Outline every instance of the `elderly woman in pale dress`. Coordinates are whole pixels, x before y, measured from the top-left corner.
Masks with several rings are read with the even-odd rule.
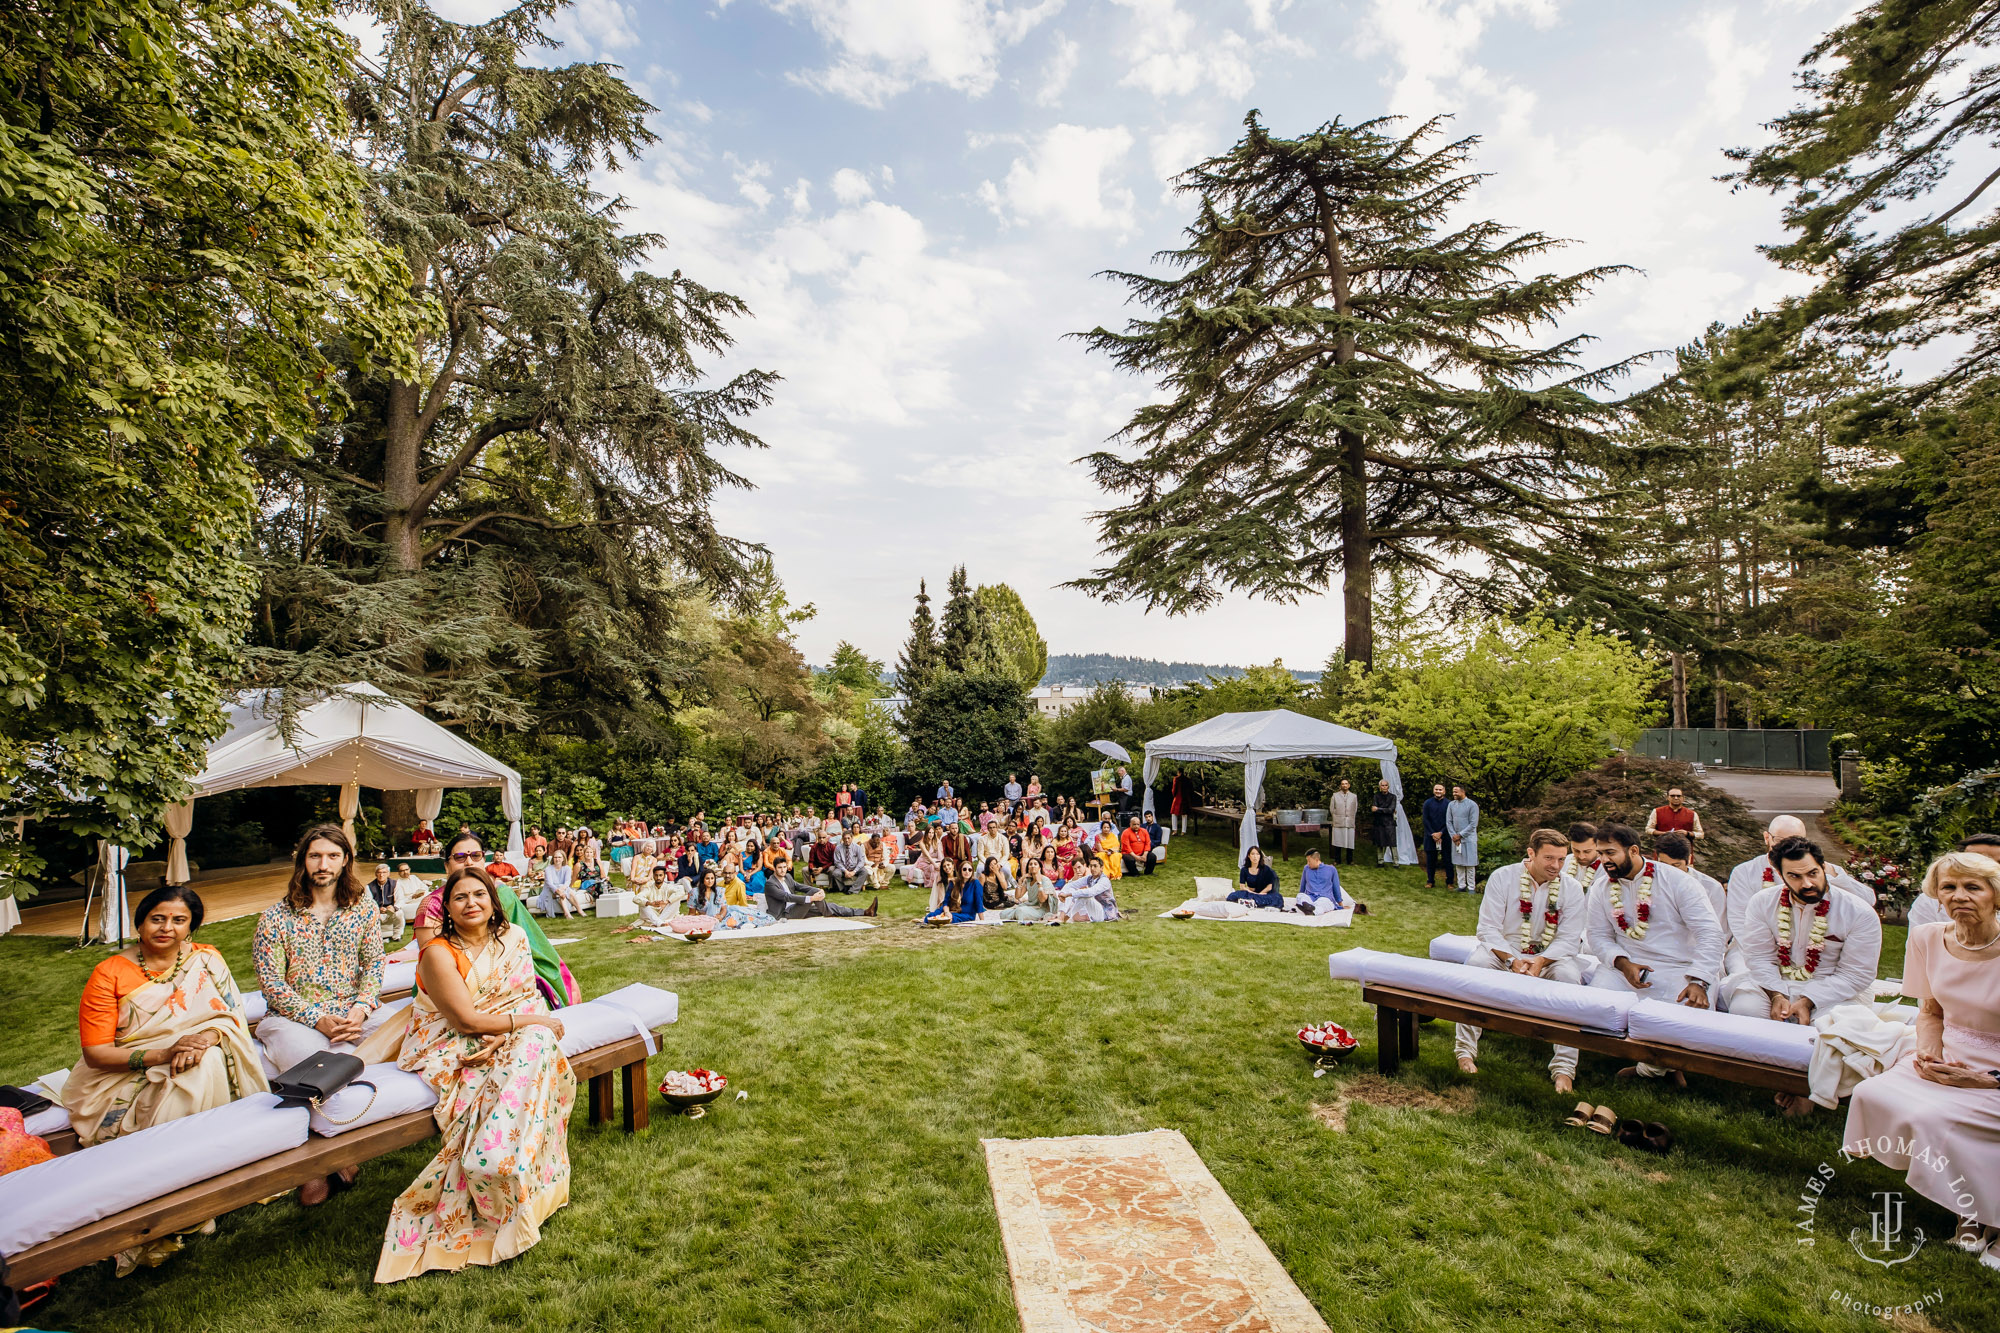
[[[2000,1270],[2000,1101],[2000,861],[1962,851],[1939,858],[1926,873],[1923,892],[1942,907],[1948,919],[1911,929],[1902,979],[1905,993],[1921,1002],[1915,1053],[1884,1073],[1863,1081],[1854,1091],[1844,1137],[1846,1151],[1906,1172],[1910,1188],[1952,1211],[1960,1219],[1955,1242],[1980,1254],[1985,1265]]]

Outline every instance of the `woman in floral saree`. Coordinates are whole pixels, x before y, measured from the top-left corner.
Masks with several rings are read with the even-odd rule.
[[[61,1098],[84,1147],[193,1114],[269,1089],[230,969],[217,949],[191,940],[202,919],[201,899],[191,890],[171,886],[148,893],[135,913],[139,943],[97,965],[85,985],[81,999],[79,1033],[83,1056],[65,1081]]]
[[[438,1152],[392,1206],[375,1280],[386,1284],[432,1270],[499,1264],[536,1244],[540,1223],[568,1200],[570,1171],[566,1134],[577,1081],[559,1046],[563,1029],[537,985],[535,963],[526,934],[497,910],[498,889],[482,867],[454,870],[446,882],[440,934],[423,948],[411,1022],[397,1065],[426,1079],[440,1094],[434,1113],[443,1138]]]

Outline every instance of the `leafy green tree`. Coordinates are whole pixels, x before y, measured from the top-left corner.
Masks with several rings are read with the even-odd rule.
[[[1145,741],[1163,733],[1155,731],[1145,734],[1143,719],[1149,710],[1135,704],[1121,683],[1107,682],[1097,685],[1078,704],[1059,716],[1039,720],[1032,769],[1041,777],[1046,791],[1080,797],[1089,792],[1089,774],[1106,763],[1104,757],[1087,748],[1093,740],[1112,740],[1137,757]],[[1135,790],[1139,771],[1135,766]]]
[[[1627,641],[1584,627],[1560,627],[1539,618],[1520,623],[1488,620],[1460,633],[1431,637],[1406,647],[1398,666],[1361,675],[1351,684],[1336,722],[1396,739],[1406,789],[1422,789],[1437,781],[1462,784],[1490,811],[1528,804],[1545,785],[1592,765],[1651,723],[1657,706],[1651,697],[1662,673]]]
[[[881,680],[883,665],[843,638],[837,644],[829,667],[818,675],[816,683],[831,689],[844,689],[858,700],[867,701],[882,697],[888,692]]]
[[[1026,688],[1010,676],[992,673],[966,673],[940,672],[921,692],[912,697],[902,716],[902,729],[908,745],[900,786],[906,790],[924,790],[946,777],[963,793],[998,792],[1010,771],[1023,772],[1029,757],[1030,733],[1029,699]]]
[[[1766,325],[1765,351],[1782,355],[1802,331],[1812,330],[1848,346],[1921,346],[1948,335],[1963,339],[1945,373],[1914,386],[1921,396],[1959,387],[1988,372],[2000,345],[2000,213],[1987,198],[2000,176],[1980,165],[1969,189],[1951,170],[1967,148],[1990,155],[2000,137],[2000,0],[1877,0],[1828,33],[1806,54],[1797,83],[1805,103],[1770,124],[1774,140],[1760,149],[1734,149],[1729,156],[1742,163],[1736,182],[1790,196],[1783,217],[1791,238],[1764,251],[1784,266],[1815,276],[1820,284],[1809,296],[1787,303]],[[1884,212],[1901,221],[1882,227]]]
[[[940,668],[940,653],[937,632],[925,583],[921,578],[912,619],[910,633],[897,667],[898,687],[905,696],[913,698],[927,686]]]
[[[1365,666],[1374,660],[1372,601],[1377,567],[1421,570],[1474,602],[1503,606],[1562,593],[1624,603],[1630,594],[1598,577],[1605,470],[1616,450],[1602,432],[1618,414],[1595,396],[1621,368],[1578,370],[1579,337],[1535,347],[1515,339],[1562,316],[1614,268],[1520,279],[1515,273],[1559,244],[1538,232],[1511,233],[1494,221],[1453,221],[1479,177],[1465,170],[1473,139],[1436,144],[1437,120],[1392,138],[1386,120],[1328,124],[1297,138],[1273,137],[1253,111],[1236,146],[1183,172],[1176,187],[1199,205],[1184,246],[1166,254],[1173,275],[1115,274],[1154,315],[1086,338],[1122,368],[1157,380],[1168,397],[1139,410],[1118,438],[1129,452],[1099,452],[1088,460],[1101,487],[1131,500],[1098,516],[1111,564],[1072,584],[1107,599],[1132,598],[1177,614],[1206,607],[1234,589],[1286,602],[1323,592],[1338,573],[1345,598],[1345,660]]]
[[[754,603],[768,581],[751,548],[716,531],[710,504],[718,489],[746,484],[717,459],[721,449],[759,447],[739,420],[768,399],[774,377],[751,370],[720,386],[703,381],[702,362],[728,347],[727,321],[746,313],[740,300],[646,263],[663,238],[624,230],[622,201],[599,194],[594,180],[650,144],[649,107],[607,64],[534,65],[561,0],[529,0],[483,24],[453,24],[412,0],[369,0],[357,7],[384,26],[382,63],[358,69],[349,90],[374,231],[398,251],[439,317],[416,374],[383,374],[356,363],[344,375],[355,409],[328,423],[309,459],[266,459],[258,544],[264,571],[252,664],[263,683],[312,688],[361,676],[448,719],[614,735],[656,714],[699,675],[700,660],[678,628],[693,588]]]
[[[1017,592],[1004,584],[980,585],[974,594],[987,640],[990,644],[995,666],[1031,689],[1040,683],[1048,667],[1048,648],[1033,618]]]
[[[118,4],[76,1],[0,7],[0,377],[7,385],[0,485],[0,814],[36,814],[35,834],[106,836],[140,847],[157,839],[161,806],[180,797],[224,723],[223,698],[237,682],[237,649],[254,583],[241,557],[256,502],[244,442],[295,449],[310,427],[328,375],[323,346],[355,364],[407,368],[417,315],[398,256],[367,237],[359,175],[337,149],[348,131],[338,92],[353,48],[331,23],[326,0],[124,0]],[[0,876],[39,869],[33,848],[0,843]]]

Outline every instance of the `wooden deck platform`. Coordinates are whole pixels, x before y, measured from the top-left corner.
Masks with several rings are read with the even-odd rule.
[[[282,897],[291,873],[290,864],[237,868],[197,877],[191,886],[201,897],[207,924],[259,913]],[[84,900],[80,898],[67,902],[22,908],[20,925],[11,933],[35,936],[76,937],[83,924]]]

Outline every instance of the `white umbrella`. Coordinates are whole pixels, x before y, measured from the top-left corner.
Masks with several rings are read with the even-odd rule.
[[[1089,743],[1089,748],[1107,757],[1126,763],[1131,762],[1129,753],[1123,747],[1112,741],[1104,740],[1097,740]]]

